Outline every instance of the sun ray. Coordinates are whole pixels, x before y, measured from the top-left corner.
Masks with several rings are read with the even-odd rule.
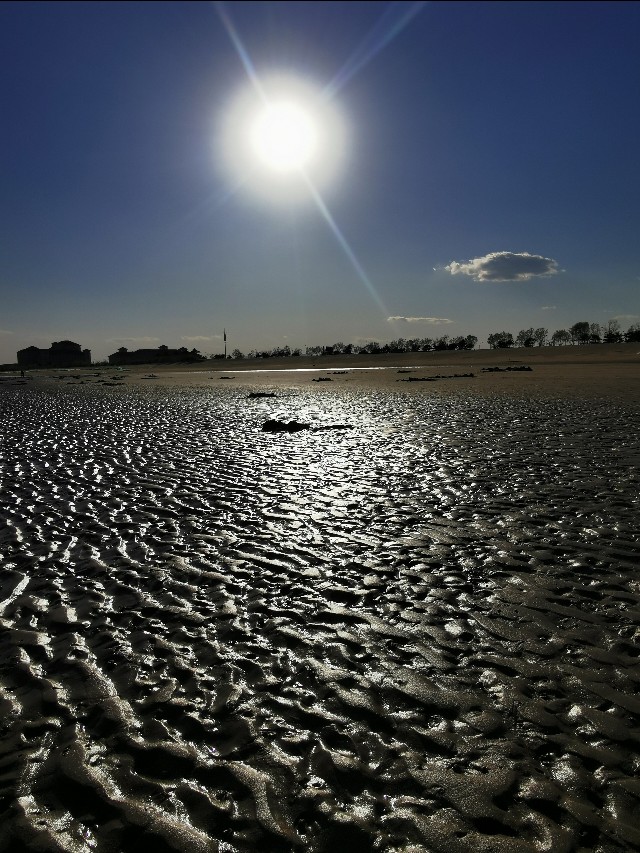
[[[387,316],[388,312],[369,276],[346,239],[317,189],[306,174],[302,171],[302,176],[317,207],[330,229],[339,245],[349,260],[361,281],[365,286],[369,294],[381,311],[383,315]]]
[[[216,11],[236,51],[249,79],[265,105],[269,103],[250,56],[244,45],[226,8],[224,3],[220,0],[216,0],[213,4]]]
[[[416,0],[396,20],[392,20],[397,13],[397,5],[394,3],[388,6],[380,18],[363,39],[347,61],[324,89],[323,94],[325,98],[330,99],[396,37],[422,10],[427,4],[426,0]]]

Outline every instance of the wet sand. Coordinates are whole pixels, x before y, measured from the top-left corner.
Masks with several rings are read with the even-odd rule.
[[[232,369],[224,373],[147,369],[119,372],[44,374],[32,380],[1,382],[3,527],[0,536],[0,851],[139,851],[148,843],[157,851],[602,851],[639,849],[640,649],[638,367],[626,348],[606,364],[530,362],[532,372],[496,372],[453,378],[472,362],[450,360],[383,371],[336,373],[330,382],[312,382],[325,372],[274,377]],[[260,431],[269,417],[352,429],[272,434]],[[432,382],[401,382],[406,377],[449,376]],[[277,395],[249,399],[250,391]]]

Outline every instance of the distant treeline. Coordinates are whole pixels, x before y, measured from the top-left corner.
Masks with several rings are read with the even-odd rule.
[[[427,351],[434,350],[473,349],[477,343],[477,337],[471,335],[452,338],[446,335],[434,340],[429,338],[413,339],[407,339],[401,338],[382,345],[376,341],[371,341],[363,345],[339,342],[332,345],[316,346],[307,346],[303,352],[300,348],[292,349],[287,346],[262,351],[252,350],[246,355],[236,348],[231,354],[232,358],[262,358],[296,356],[304,355],[313,357],[325,355],[347,354],[374,354]]]
[[[640,342],[640,324],[636,323],[629,326],[627,331],[623,333],[619,321],[612,319],[604,325],[582,321],[576,323],[568,329],[562,329],[555,331],[549,339],[548,329],[542,327],[521,329],[514,339],[513,333],[501,331],[489,335],[487,342],[491,348],[528,347],[549,345],[553,346],[595,344],[602,343]]]
[[[307,346],[304,351],[300,348],[278,347],[268,350],[252,350],[246,354],[235,348],[230,355],[232,359],[257,358],[297,357],[304,355],[314,357],[341,354],[379,354],[452,350],[473,350],[479,339],[473,335],[451,337],[443,335],[437,338],[399,338],[383,345],[374,340],[362,345],[339,342],[328,346]],[[618,320],[609,320],[605,326],[584,321],[576,323],[569,330],[559,329],[549,337],[549,330],[543,327],[520,330],[516,336],[509,332],[496,332],[488,336],[487,343],[492,348],[574,345],[598,343],[640,342],[640,323],[633,324],[623,333]]]

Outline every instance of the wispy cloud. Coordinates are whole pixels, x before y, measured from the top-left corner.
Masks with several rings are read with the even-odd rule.
[[[636,321],[640,319],[640,315],[636,314],[620,314],[615,316],[611,318],[614,319],[622,323],[627,322],[632,322]]]
[[[556,310],[557,306],[553,305],[549,305],[551,306],[543,306],[542,305],[541,310],[546,311],[552,310]]]
[[[558,273],[558,263],[554,259],[528,253],[494,252],[481,257],[472,259],[466,262],[459,262],[453,261],[444,268],[453,275],[466,275],[471,277],[476,281],[488,282],[525,281],[535,277],[546,277]]]
[[[15,334],[10,330],[0,329],[0,336],[6,336]]]
[[[113,338],[107,339],[107,343],[123,343],[121,344],[130,343],[151,344],[161,340],[157,337],[145,336],[138,337],[131,337]]]
[[[223,335],[212,335],[208,336],[198,335],[191,336],[181,336],[180,340],[187,342],[208,342],[221,339]]]
[[[425,323],[435,325],[450,324],[454,322],[453,320],[446,318],[415,316],[391,316],[387,318],[387,322],[421,323]]]

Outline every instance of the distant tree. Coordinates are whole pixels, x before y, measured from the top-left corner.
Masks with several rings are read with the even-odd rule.
[[[116,351],[119,353],[123,354],[128,352],[128,350],[126,347],[122,346]]]
[[[158,350],[162,353],[166,353],[168,350],[169,349],[167,345],[160,345],[158,348]]]
[[[353,345],[350,343],[345,345],[343,350],[344,354],[351,354],[353,351]]]
[[[242,359],[244,358],[244,354],[237,348],[236,348],[232,351],[231,355],[232,359]]]
[[[610,319],[604,329],[603,340],[607,343],[617,343],[623,341],[623,336],[619,321],[615,319]]]
[[[590,334],[590,324],[585,321],[579,321],[569,328],[572,343],[577,344],[585,344],[589,342]]]
[[[288,357],[291,355],[291,351],[290,346],[286,345],[283,347],[275,347],[271,350],[263,357]]]
[[[602,340],[602,334],[603,330],[599,323],[591,323],[589,326],[589,343],[600,343]]]
[[[435,339],[433,347],[435,351],[440,351],[448,349],[449,340],[449,336],[445,334],[439,338]]]
[[[322,354],[322,346],[307,346],[305,352],[306,356],[318,356]]]
[[[424,352],[431,351],[434,347],[434,343],[433,339],[429,338],[424,338],[420,340],[420,350]]]
[[[627,342],[640,342],[640,323],[636,323],[630,325],[627,331],[624,336]]]
[[[464,350],[465,348],[466,339],[462,336],[457,336],[450,339],[448,343],[447,348],[451,350]]]
[[[570,332],[564,329],[560,329],[553,333],[551,340],[551,343],[553,346],[570,344],[572,341],[572,336]]]
[[[464,349],[469,350],[473,350],[477,344],[478,340],[477,336],[471,335],[467,335],[465,339]]]
[[[341,354],[343,353],[345,348],[345,344],[342,342],[338,342],[333,345],[331,349],[334,354]]]
[[[491,349],[492,348],[509,348],[514,346],[514,339],[511,333],[503,331],[489,335],[487,341]]]
[[[518,347],[533,347],[535,343],[535,332],[533,328],[530,328],[521,330],[518,334],[516,338],[516,343]]]
[[[548,328],[540,327],[535,330],[534,335],[535,343],[539,346],[545,346],[548,334]]]
[[[293,357],[297,357],[301,356],[302,353],[300,348],[296,348],[292,350],[291,354]]]

